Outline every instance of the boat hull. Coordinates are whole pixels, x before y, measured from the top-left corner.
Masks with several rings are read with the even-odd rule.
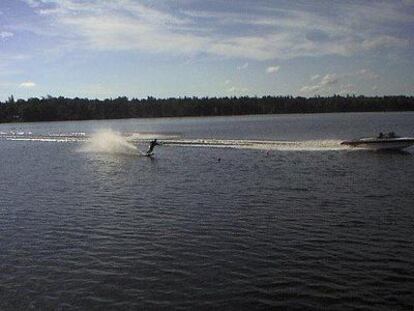
[[[376,150],[401,150],[409,147],[414,145],[414,138],[398,138],[396,139],[390,139],[378,140],[380,139],[375,140],[375,139],[370,140],[366,139],[365,140],[345,141],[340,144],[345,145],[356,148]]]

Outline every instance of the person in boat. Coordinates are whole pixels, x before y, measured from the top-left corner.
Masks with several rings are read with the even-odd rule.
[[[148,152],[147,150],[147,155],[152,153],[154,149],[155,146],[159,146],[160,145],[157,141],[157,139],[155,139],[151,141],[149,147]]]

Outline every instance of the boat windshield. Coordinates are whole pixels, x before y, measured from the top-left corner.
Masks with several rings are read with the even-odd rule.
[[[389,139],[398,138],[398,137],[394,132],[390,132],[386,134],[385,134],[381,132],[380,132],[378,136],[376,137],[379,139]]]

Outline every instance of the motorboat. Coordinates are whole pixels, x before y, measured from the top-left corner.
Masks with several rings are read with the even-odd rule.
[[[370,149],[375,150],[401,150],[414,145],[414,138],[410,137],[400,137],[396,135],[392,132],[386,134],[381,133],[376,137],[361,138],[356,140],[344,141],[340,144],[343,145],[358,148]]]

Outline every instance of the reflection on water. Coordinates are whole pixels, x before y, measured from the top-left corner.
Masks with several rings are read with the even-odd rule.
[[[200,137],[187,137],[183,129],[182,136],[164,138],[172,143],[157,148],[154,160],[141,156],[115,137],[110,148],[80,152],[95,131],[64,141],[69,135],[59,137],[60,141],[33,140],[25,133],[21,142],[4,138],[0,140],[0,273],[0,310],[110,310],[161,309],[266,309],[410,310],[414,304],[412,289],[414,285],[413,194],[414,166],[412,154],[390,153],[345,150],[332,147],[333,137],[322,139],[319,132],[312,134],[305,125],[303,138],[259,137],[264,123],[255,117],[240,120],[240,127],[246,123],[258,128],[256,136],[239,137],[239,132],[233,133],[215,118],[214,123],[225,132],[227,137],[212,137],[210,125]],[[144,151],[149,137],[129,139],[130,133],[155,132],[153,128],[137,129],[129,119],[120,139]],[[53,123],[36,124],[32,132],[44,139]],[[162,126],[164,133],[178,132],[179,120]],[[276,146],[303,145],[296,149],[268,148],[269,142]],[[298,128],[307,123],[307,115],[297,121],[289,126]],[[410,132],[412,124],[401,121],[401,132]],[[69,121],[59,133],[75,133]],[[369,127],[385,121],[373,114]],[[111,121],[115,128],[125,127],[123,121]],[[235,122],[233,118],[227,124],[234,129]],[[335,114],[329,122],[339,123]],[[348,118],[345,126],[354,127]],[[0,131],[9,132],[3,124]]]

